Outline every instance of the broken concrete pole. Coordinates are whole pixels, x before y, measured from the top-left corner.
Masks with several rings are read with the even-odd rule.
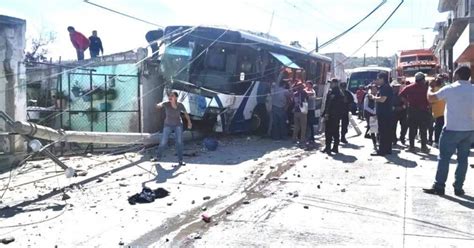
[[[158,144],[161,138],[161,133],[129,133],[107,132],[95,132],[73,131],[60,131],[33,123],[22,121],[18,121],[14,123],[14,129],[17,133],[51,141],[56,141],[60,140],[66,142],[84,143],[107,144]],[[190,140],[201,137],[201,133],[197,132],[187,131],[183,133],[183,140]]]

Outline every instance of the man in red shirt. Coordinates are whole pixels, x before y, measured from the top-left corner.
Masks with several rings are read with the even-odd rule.
[[[399,95],[407,105],[409,133],[409,139],[410,145],[407,151],[414,152],[415,150],[415,139],[418,129],[420,134],[421,142],[421,146],[422,152],[426,153],[430,152],[427,146],[427,130],[429,126],[431,120],[430,105],[426,97],[428,87],[425,80],[425,75],[421,72],[415,73],[415,83],[407,86],[401,91]]]
[[[82,34],[82,33],[75,31],[74,27],[70,26],[67,29],[70,35],[70,39],[77,52],[77,56],[78,60],[84,60],[84,51],[88,49],[90,42],[89,44],[89,39]]]

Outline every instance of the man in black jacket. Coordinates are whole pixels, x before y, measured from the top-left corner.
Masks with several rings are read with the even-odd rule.
[[[379,85],[379,92],[377,96],[369,95],[369,98],[374,100],[376,103],[376,113],[378,121],[379,139],[379,150],[371,155],[374,156],[384,156],[388,155],[392,153],[393,133],[393,91],[390,85],[387,80],[388,77],[386,73],[379,73],[377,77],[376,84]]]
[[[92,36],[89,37],[90,45],[89,47],[91,58],[97,58],[100,52],[103,56],[103,48],[101,40],[97,35],[97,31],[95,29],[92,33]]]
[[[344,99],[341,88],[339,86],[339,81],[336,79],[331,79],[331,90],[328,92],[324,110],[323,115],[325,122],[325,140],[326,146],[323,151],[331,156],[331,152],[338,153],[339,139],[339,126],[342,116],[345,111],[344,103]],[[331,150],[331,145],[334,140],[334,145]]]
[[[354,98],[352,94],[348,89],[347,91],[347,83],[340,83],[341,95],[342,93],[344,103],[343,106],[344,106],[343,110],[344,110],[341,117],[341,137],[340,141],[343,143],[348,143],[348,142],[345,137],[348,131],[349,119],[349,113],[354,103]]]

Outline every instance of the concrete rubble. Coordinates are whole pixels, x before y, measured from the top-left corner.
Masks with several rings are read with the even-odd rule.
[[[474,193],[473,172],[469,169],[465,188],[467,193],[466,197],[456,197],[447,186],[447,196],[441,197],[423,194],[420,187],[431,186],[436,166],[436,149],[422,162],[419,155],[401,151],[390,157],[369,159],[371,143],[362,137],[352,137],[348,140],[359,148],[348,145],[341,148],[341,153],[332,157],[317,151],[307,151],[293,147],[290,142],[276,142],[255,137],[222,137],[217,151],[204,151],[198,141],[186,145],[186,153],[197,153],[192,157],[187,157],[187,166],[174,166],[175,157],[169,155],[159,164],[150,161],[150,156],[136,153],[117,155],[95,155],[69,158],[68,163],[79,165],[89,173],[84,177],[65,178],[63,171],[49,160],[28,162],[25,166],[14,170],[11,182],[0,204],[1,210],[0,239],[13,237],[13,247],[108,247],[112,245],[139,247],[329,247],[342,246],[357,247],[364,246],[391,247],[470,247],[474,239]],[[128,197],[142,190],[143,185],[153,189],[164,188],[170,195],[150,203],[131,205],[126,201]],[[8,171],[0,175],[4,191],[9,177]],[[453,180],[453,168],[448,179]],[[349,136],[355,135],[351,129]]]

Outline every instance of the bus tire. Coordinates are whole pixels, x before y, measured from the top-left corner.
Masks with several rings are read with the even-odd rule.
[[[267,110],[265,105],[261,104],[256,106],[252,114],[251,123],[251,132],[259,135],[263,135],[266,134],[267,130],[268,130],[269,118]]]

